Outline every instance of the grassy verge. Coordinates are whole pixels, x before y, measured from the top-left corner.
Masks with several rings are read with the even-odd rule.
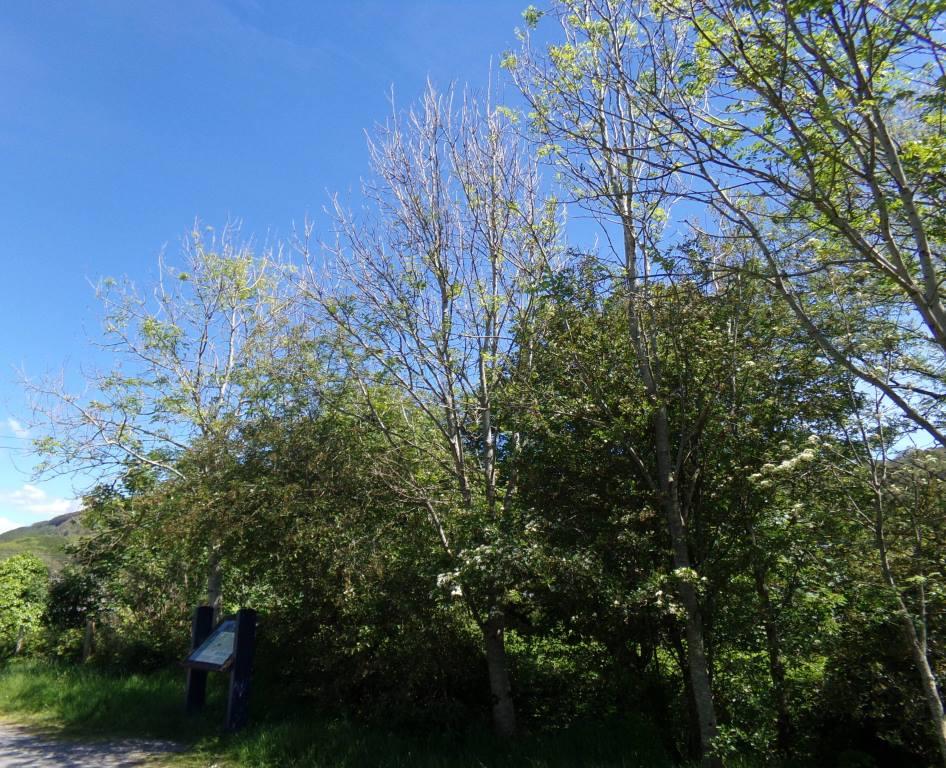
[[[637,768],[670,768],[670,764],[645,727],[630,723],[591,724],[558,733],[524,738],[512,745],[497,741],[488,732],[406,734],[295,711],[287,715],[284,707],[265,706],[266,691],[259,696],[257,709],[282,709],[280,718],[267,719],[265,711],[256,713],[254,726],[235,736],[224,737],[219,730],[223,715],[224,676],[213,676],[207,712],[195,719],[183,716],[183,675],[181,671],[119,677],[88,668],[58,667],[37,663],[15,663],[0,669],[0,717],[54,728],[71,737],[96,738],[129,736],[172,739],[189,746],[188,753],[170,758],[168,766],[239,766],[249,768],[504,768],[527,766],[531,768]]]

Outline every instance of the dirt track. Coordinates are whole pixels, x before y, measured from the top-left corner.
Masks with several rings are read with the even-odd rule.
[[[83,742],[56,738],[38,731],[14,725],[0,723],[0,768],[131,768],[160,765],[162,757],[180,751],[180,746],[171,743],[133,739],[129,740],[94,741]]]

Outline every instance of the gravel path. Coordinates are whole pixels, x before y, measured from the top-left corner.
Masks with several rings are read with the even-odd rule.
[[[0,723],[0,768],[137,768],[141,766],[153,766],[161,756],[180,751],[180,746],[172,743],[139,739],[83,742],[57,739],[47,734],[19,726]]]

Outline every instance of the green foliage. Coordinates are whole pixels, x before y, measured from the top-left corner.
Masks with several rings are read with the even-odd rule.
[[[19,554],[0,562],[0,655],[7,656],[23,651],[34,644],[38,635],[48,587],[48,573],[46,567],[38,557],[30,554]]]
[[[250,765],[667,765],[693,758],[703,748],[693,649],[702,642],[718,734],[708,749],[731,765],[860,765],[933,762],[936,752],[917,675],[919,654],[938,680],[946,670],[946,463],[941,449],[907,446],[919,427],[937,438],[944,412],[942,277],[946,233],[940,4],[677,0],[644,6],[557,0],[549,10],[525,9],[521,51],[503,56],[502,66],[524,90],[525,109],[453,110],[436,94],[371,147],[377,179],[365,189],[372,218],[365,224],[339,209],[338,284],[300,283],[229,239],[192,233],[184,269],[164,267],[154,306],[126,283],[102,281],[106,336],[136,363],[98,377],[89,403],[55,392],[69,416],[36,443],[50,470],[81,465],[113,470],[117,481],[88,493],[82,519],[87,535],[67,547],[73,561],[48,585],[41,562],[24,554],[0,561],[0,649],[77,660],[87,627],[95,627],[93,669],[13,665],[0,672],[0,710],[44,713],[88,729],[143,727],[142,698],[155,699],[156,735],[180,728],[178,681],[167,674],[111,676],[168,667],[186,652],[192,607],[202,601],[208,573],[222,577],[224,613],[248,604],[260,611],[257,727],[238,738],[200,743]],[[485,636],[503,639],[523,740],[503,744],[479,733],[497,693],[486,674]],[[599,217],[609,245],[592,254],[562,248],[562,200],[576,200]],[[0,538],[0,556],[23,547],[52,551],[43,528]],[[537,162],[551,164],[565,188],[542,196]],[[702,205],[707,220],[696,235],[678,215]],[[561,30],[540,49],[531,47],[550,16]],[[535,132],[530,157],[520,157],[520,127]]]

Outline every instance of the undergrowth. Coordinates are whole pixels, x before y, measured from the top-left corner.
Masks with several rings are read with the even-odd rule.
[[[635,721],[584,723],[557,732],[527,735],[512,743],[496,739],[489,731],[476,726],[464,731],[402,731],[330,717],[284,702],[275,690],[260,690],[255,693],[253,725],[237,735],[222,734],[226,676],[211,674],[207,709],[197,717],[186,717],[183,711],[184,671],[178,670],[120,676],[89,667],[56,666],[37,662],[14,662],[0,668],[0,714],[8,719],[53,727],[71,738],[141,737],[171,739],[186,745],[186,752],[168,759],[171,766],[239,766],[249,768],[508,768],[524,766],[531,768],[672,768],[654,733],[643,723]]]

